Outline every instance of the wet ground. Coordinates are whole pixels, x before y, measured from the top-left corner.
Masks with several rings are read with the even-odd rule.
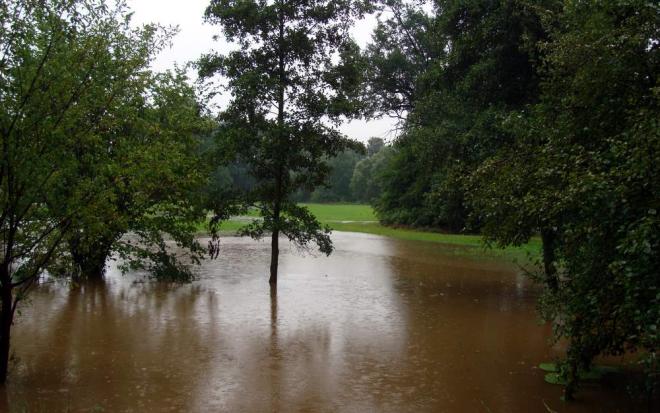
[[[87,411],[92,412],[586,412],[625,412],[631,409],[624,389],[602,385],[588,386],[578,394],[579,400],[569,405],[560,401],[561,387],[546,384],[537,365],[560,354],[560,350],[548,346],[549,328],[539,323],[535,311],[536,292],[517,266],[500,259],[478,259],[437,244],[396,240],[364,234],[334,233],[336,251],[331,257],[305,255],[285,245],[280,260],[280,280],[277,292],[268,288],[269,243],[224,237],[220,259],[203,263],[197,281],[180,287],[141,281],[139,274],[119,275],[111,264],[105,282],[76,286],[52,283],[41,286],[22,309],[14,328],[11,374],[6,390],[0,394],[0,411],[29,412]]]

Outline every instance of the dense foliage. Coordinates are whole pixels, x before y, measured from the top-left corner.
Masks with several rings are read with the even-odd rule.
[[[386,145],[382,138],[370,138],[366,147],[366,154],[353,150],[344,151],[326,159],[329,172],[324,183],[311,192],[302,189],[291,195],[291,200],[297,202],[334,203],[370,203],[379,197],[381,192],[380,183],[391,152],[391,147]],[[210,210],[233,210],[226,203],[254,189],[256,181],[249,173],[247,165],[239,161],[227,162],[226,157],[216,157],[212,162],[218,166],[211,175],[208,188],[205,192],[206,203]]]
[[[503,124],[516,135],[516,141],[481,166],[474,175],[472,198],[479,219],[483,222],[486,236],[503,245],[522,243],[534,233],[542,233],[544,242],[545,274],[540,275],[547,285],[541,308],[546,319],[554,321],[556,338],[568,338],[567,395],[571,397],[578,373],[589,368],[594,357],[601,354],[617,355],[642,349],[652,370],[659,342],[658,329],[660,318],[660,221],[658,217],[660,202],[660,177],[658,168],[660,143],[660,84],[660,9],[647,1],[611,1],[590,3],[566,3],[560,13],[546,15],[550,39],[542,45],[545,55],[541,71],[543,80],[540,103],[511,116]]]
[[[356,166],[364,157],[363,153],[352,150],[348,150],[340,153],[326,161],[330,171],[324,184],[316,189],[312,192],[303,192],[295,195],[294,200],[302,202],[319,202],[323,203],[342,202],[351,202],[354,200],[353,193],[350,186],[352,176]]]
[[[72,223],[72,230],[66,237],[69,261],[65,255],[58,262],[57,270],[65,274],[78,273],[83,277],[98,277],[103,275],[106,259],[114,253],[122,258],[126,267],[147,269],[155,277],[173,279],[189,279],[192,275],[189,268],[168,251],[165,235],[180,247],[179,251],[187,251],[194,263],[200,259],[204,251],[194,238],[196,223],[205,217],[200,190],[205,181],[206,165],[200,163],[198,135],[209,132],[210,123],[199,116],[199,109],[194,92],[182,73],[153,75],[145,72],[140,77],[140,94],[131,95],[124,102],[114,101],[118,115],[98,136],[98,140],[86,144],[76,143],[76,173],[72,180],[94,179],[95,187],[104,189],[104,202],[88,214],[77,214]],[[76,188],[74,180],[68,188]]]
[[[58,0],[41,1],[13,0],[0,3],[0,144],[2,155],[0,170],[0,231],[2,238],[2,253],[0,259],[0,382],[6,378],[11,326],[17,307],[47,267],[53,273],[56,266],[73,262],[84,277],[98,275],[111,251],[118,251],[162,275],[174,275],[184,269],[165,247],[163,232],[168,232],[182,245],[190,248],[194,256],[200,251],[192,237],[193,221],[198,217],[188,196],[203,179],[193,166],[194,134],[199,129],[198,108],[194,94],[181,74],[154,75],[148,69],[151,59],[169,40],[172,31],[158,26],[131,27],[129,13],[122,1],[111,7],[101,0],[82,1]],[[137,235],[139,246],[120,239],[128,230]],[[74,275],[77,271],[66,271],[66,275]]]
[[[369,97],[384,88],[388,96],[397,95],[405,103],[400,110],[407,112],[402,132],[395,145],[396,151],[386,174],[382,196],[374,203],[381,219],[386,223],[447,228],[456,231],[464,230],[469,210],[465,203],[465,190],[460,179],[510,139],[510,134],[498,125],[502,116],[535,100],[538,88],[538,78],[533,66],[536,54],[535,42],[543,35],[540,21],[533,8],[524,2],[438,1],[435,5],[436,14],[432,16],[403,3],[388,2],[394,10],[393,17],[381,23],[367,52],[374,74],[369,76]],[[391,66],[408,66],[405,85],[384,83],[383,79]],[[385,105],[381,109],[385,115],[393,110]]]
[[[543,242],[542,271],[532,274],[546,286],[540,308],[545,319],[553,323],[556,338],[570,341],[564,373],[570,398],[580,372],[588,369],[595,355],[642,351],[652,371],[658,344],[657,330],[660,317],[658,214],[659,197],[658,156],[659,135],[660,11],[656,3],[631,0],[608,0],[589,2],[557,1],[530,2],[524,1],[434,0],[434,13],[410,31],[422,12],[409,3],[384,2],[400,11],[380,26],[367,53],[374,75],[370,76],[368,91],[400,101],[406,95],[405,119],[384,174],[382,195],[374,201],[382,222],[482,232],[488,240],[501,246],[518,245],[539,234]],[[406,73],[416,76],[393,76],[399,84],[384,83],[378,73],[397,73],[392,67],[408,67]],[[413,93],[399,93],[403,81]],[[419,69],[421,55],[432,57]],[[391,108],[382,104],[381,114],[390,114]],[[406,47],[406,41],[415,41],[416,47]]]
[[[350,186],[353,202],[372,203],[380,197],[382,193],[382,183],[393,152],[392,146],[386,146],[378,141],[370,140],[367,149],[368,156],[356,164],[351,176]]]
[[[292,198],[298,202],[343,203],[368,203],[380,194],[378,183],[379,177],[377,165],[384,165],[379,159],[383,158],[382,152],[385,148],[385,141],[381,138],[373,137],[368,140],[366,147],[366,152],[351,150],[342,152],[326,160],[330,171],[324,184],[311,192],[300,191]]]

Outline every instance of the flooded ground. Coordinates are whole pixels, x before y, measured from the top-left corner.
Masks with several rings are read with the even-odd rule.
[[[220,259],[203,263],[199,281],[178,287],[140,281],[136,273],[121,277],[112,266],[105,282],[81,286],[48,284],[36,291],[17,319],[12,343],[14,356],[7,388],[0,396],[0,411],[31,412],[83,411],[96,412],[606,412],[630,411],[624,389],[595,386],[580,391],[578,401],[568,405],[560,402],[561,388],[544,383],[543,374],[535,366],[560,354],[548,346],[549,329],[538,322],[534,309],[536,293],[516,266],[502,261],[469,258],[436,244],[401,241],[363,234],[335,233],[336,252],[330,257],[301,256],[295,249],[282,248],[279,289],[271,291],[267,282],[269,243],[236,238],[223,238]]]

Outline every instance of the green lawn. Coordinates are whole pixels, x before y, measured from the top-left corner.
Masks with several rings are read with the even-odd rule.
[[[334,230],[341,231],[367,233],[405,240],[430,242],[478,248],[483,251],[483,243],[480,235],[472,235],[448,234],[443,233],[408,229],[387,227],[378,223],[372,207],[368,205],[352,204],[327,204],[303,203],[322,223],[327,225]],[[506,255],[524,259],[528,254],[537,255],[540,251],[540,240],[534,238],[530,243],[519,247],[512,247],[502,250],[494,249],[482,253],[490,255]],[[237,217],[222,224],[221,232],[232,233],[249,221],[248,217]],[[247,215],[255,218],[258,214],[256,210],[251,212]],[[207,224],[200,224],[200,232],[204,232]]]
[[[369,221],[378,222],[372,207],[368,205],[354,204],[324,204],[302,203],[301,206],[305,206],[316,216],[318,220],[324,223],[330,223],[346,221]]]
[[[331,228],[338,231],[357,232],[374,234],[399,239],[414,241],[421,241],[478,248],[480,253],[491,255],[502,255],[513,256],[520,259],[527,259],[529,254],[535,256],[540,253],[541,244],[539,239],[535,238],[528,243],[519,247],[509,247],[505,249],[500,249],[494,248],[486,250],[481,235],[473,235],[451,234],[410,229],[386,227],[377,223],[357,223],[327,223]]]
[[[330,222],[353,221],[378,221],[371,206],[359,204],[330,204],[308,203],[300,203],[299,205],[307,207],[320,221],[325,223]],[[248,212],[247,216],[258,216],[258,212],[255,208]]]

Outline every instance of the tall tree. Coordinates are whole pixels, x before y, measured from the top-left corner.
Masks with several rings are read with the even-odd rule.
[[[196,223],[205,217],[200,190],[208,173],[208,165],[200,161],[200,134],[209,134],[213,123],[201,116],[195,93],[181,70],[174,73],[153,74],[146,70],[140,75],[141,83],[135,94],[114,100],[117,117],[91,142],[79,142],[76,148],[78,179],[94,177],[97,187],[107,188],[109,195],[102,209],[97,209],[92,216],[78,215],[73,224],[74,230],[66,237],[73,269],[64,265],[64,270],[78,272],[80,276],[86,278],[102,276],[106,260],[113,253],[120,255],[128,266],[150,269],[153,276],[181,279],[191,278],[191,272],[168,251],[164,237],[165,233],[180,246],[179,252],[188,251],[193,261],[198,261],[204,251],[194,237]],[[132,237],[123,237],[130,232]]]
[[[444,40],[435,29],[435,19],[420,7],[428,1],[382,0],[377,2],[379,20],[372,36],[372,41],[368,44],[364,53],[369,62],[365,69],[364,93],[366,102],[365,109],[369,117],[389,116],[403,123],[407,118],[407,114],[412,111],[420,95],[424,89],[420,84],[423,75],[433,63],[445,54]]]
[[[382,188],[382,177],[390,164],[389,159],[392,155],[393,150],[391,146],[383,146],[375,153],[357,163],[353,171],[350,184],[350,188],[354,199],[359,202],[366,202],[371,204],[381,196]],[[370,148],[374,149],[370,144],[367,152],[372,152]]]
[[[414,69],[407,72],[416,74],[412,78],[399,76],[413,93],[407,93],[407,111],[400,136],[394,143],[395,150],[389,172],[385,174],[382,195],[374,205],[382,221],[392,223],[446,228],[455,231],[465,230],[468,211],[462,179],[497,149],[511,140],[510,134],[500,126],[501,117],[537,99],[539,80],[534,68],[537,51],[535,45],[545,34],[534,6],[524,1],[438,0],[434,2],[435,15],[425,17],[426,25],[413,25],[422,11],[412,11],[391,17],[386,27],[401,27],[399,31],[380,29],[370,50],[371,65],[385,70],[392,66],[391,59],[398,58]],[[397,91],[387,82],[369,77],[372,90],[381,90],[388,96]],[[397,39],[407,33],[413,41],[409,47],[401,47]],[[415,31],[405,29],[410,26],[419,28]],[[426,61],[419,56],[428,56]]]
[[[328,227],[324,227],[303,207],[297,206],[289,196],[300,189],[311,191],[324,182],[329,171],[325,159],[358,145],[344,137],[335,128],[343,117],[357,115],[357,107],[353,102],[358,96],[361,73],[359,48],[350,38],[348,32],[355,18],[361,16],[367,5],[353,0],[330,1],[310,0],[212,0],[206,11],[206,20],[221,26],[227,39],[240,47],[227,55],[208,54],[199,61],[200,76],[207,78],[219,73],[228,79],[228,87],[232,94],[231,106],[221,115],[225,127],[221,133],[226,147],[234,151],[236,157],[246,164],[257,183],[255,189],[244,195],[243,205],[256,205],[264,220],[253,222],[242,230],[242,234],[261,239],[266,231],[271,231],[271,245],[270,284],[277,284],[280,233],[302,247],[314,241],[322,253],[331,254],[332,248]]]
[[[376,137],[372,137],[368,139],[367,148],[367,156],[371,157],[380,151],[386,146],[385,142],[382,138]]]

